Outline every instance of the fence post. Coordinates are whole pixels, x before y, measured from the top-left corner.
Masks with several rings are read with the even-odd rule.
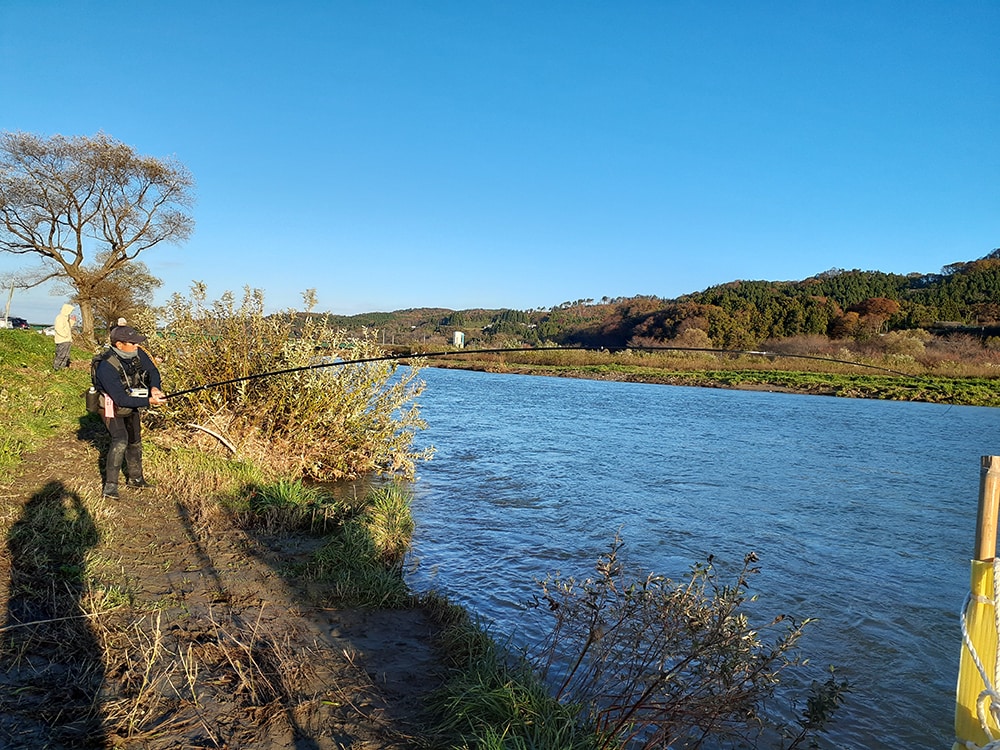
[[[979,503],[976,537],[975,559],[986,562],[992,562],[996,556],[996,547],[998,516],[998,509],[1000,509],[1000,456],[982,456],[981,463]]]

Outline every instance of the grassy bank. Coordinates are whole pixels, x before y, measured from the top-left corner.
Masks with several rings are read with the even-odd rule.
[[[4,480],[23,454],[36,449],[47,439],[61,430],[76,427],[83,410],[82,394],[89,385],[89,354],[73,349],[74,367],[56,372],[52,369],[54,346],[51,338],[32,331],[2,329],[0,333],[0,481]],[[88,364],[86,370],[80,366],[85,359]]]

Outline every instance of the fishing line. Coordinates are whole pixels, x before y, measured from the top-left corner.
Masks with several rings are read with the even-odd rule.
[[[647,351],[677,351],[719,354],[741,354],[768,357],[786,357],[838,363],[877,370],[901,376],[908,377],[906,373],[870,364],[813,355],[797,354],[752,350],[703,348],[697,347],[665,346],[595,347],[575,347],[544,346],[524,349],[498,348],[474,349],[458,349],[406,354],[395,354],[349,360],[337,360],[253,374],[205,384],[167,394],[163,397],[168,399],[216,387],[259,379],[312,370],[350,365],[440,357],[455,355],[496,354],[500,353],[517,354],[540,351],[583,351],[617,353],[630,350]]]

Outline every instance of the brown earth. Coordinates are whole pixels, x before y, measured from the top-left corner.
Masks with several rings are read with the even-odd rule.
[[[6,613],[0,633],[0,748],[260,748],[264,750],[403,749],[429,746],[420,731],[426,697],[438,685],[442,672],[434,644],[435,626],[423,610],[342,610],[323,586],[298,582],[285,570],[322,541],[295,535],[265,537],[238,529],[224,514],[205,510],[215,504],[177,500],[164,490],[168,477],[147,476],[159,485],[140,491],[123,488],[120,501],[100,497],[99,458],[106,436],[103,425],[85,422],[78,434],[55,437],[38,454],[27,456],[20,474],[0,489],[0,522],[7,544],[0,561],[0,600]]]

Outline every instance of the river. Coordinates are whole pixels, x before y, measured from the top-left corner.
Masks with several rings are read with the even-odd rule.
[[[418,401],[429,427],[416,440],[436,447],[434,460],[421,465],[413,488],[415,589],[437,589],[491,623],[494,631],[524,643],[537,637],[521,608],[548,572],[585,576],[620,528],[629,562],[676,579],[712,553],[721,569],[734,571],[748,551],[758,553],[762,573],[750,580],[761,612],[814,618],[801,644],[821,680],[828,664],[853,685],[846,704],[838,713],[827,747],[870,748],[876,745],[936,749],[952,746],[955,684],[960,646],[959,614],[966,592],[974,543],[981,456],[1000,453],[1000,409],[497,374],[428,368],[421,373],[428,386]]]

